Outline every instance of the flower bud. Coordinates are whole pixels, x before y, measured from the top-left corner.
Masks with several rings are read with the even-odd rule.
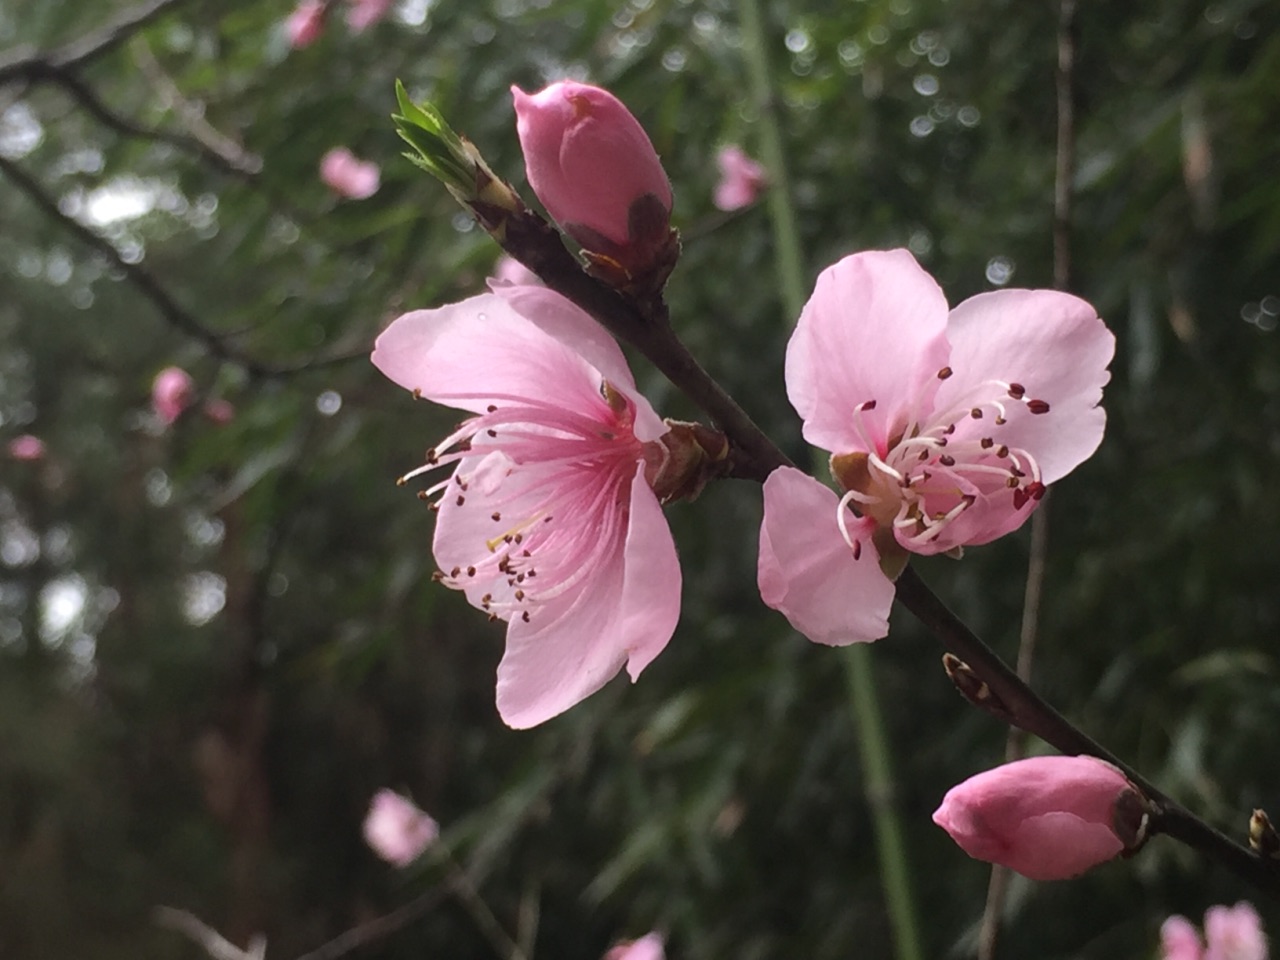
[[[637,940],[619,943],[611,948],[604,956],[603,960],[664,960],[665,956],[663,936],[653,931]]]
[[[590,253],[608,257],[635,276],[655,264],[668,241],[673,192],[652,143],[638,121],[616,97],[601,88],[562,80],[531,96],[513,86],[518,135],[524,152],[528,182],[553,219]]]
[[[310,45],[320,38],[324,30],[326,11],[326,4],[320,0],[301,0],[285,21],[285,32],[291,48],[300,49]]]
[[[23,461],[37,461],[43,459],[46,453],[46,447],[41,438],[28,434],[16,437],[10,440],[7,445],[7,452],[12,459]]]
[[[188,373],[180,367],[171,366],[160,371],[154,379],[152,389],[152,407],[160,419],[167,425],[172,424],[192,402],[195,390],[194,383]]]
[[[435,820],[406,798],[389,789],[382,789],[374,796],[363,824],[364,837],[370,847],[380,858],[398,867],[408,866],[439,837],[439,827]]]
[[[380,186],[380,167],[375,162],[359,160],[348,148],[337,147],[330,150],[322,157],[320,165],[320,179],[332,190],[340,196],[352,199],[365,199],[376,193]]]
[[[718,151],[716,161],[720,171],[720,178],[714,190],[713,199],[716,207],[726,212],[741,209],[754,203],[768,182],[764,167],[749,157],[738,145],[726,145]]]
[[[971,857],[1006,866],[1036,881],[1070,878],[1141,844],[1145,817],[1137,791],[1116,767],[1094,758],[1050,756],[1030,758],[1006,764],[974,776],[949,790],[933,818]]]

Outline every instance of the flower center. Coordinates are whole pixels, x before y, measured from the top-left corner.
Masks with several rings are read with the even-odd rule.
[[[593,575],[626,538],[630,485],[646,446],[633,435],[634,404],[605,381],[600,383],[600,404],[579,413],[526,397],[497,397],[484,414],[470,418],[427,453],[427,463],[399,479],[400,484],[435,469],[456,464],[453,473],[417,495],[450,524],[446,547],[437,533],[436,561],[450,566],[432,577],[450,587],[467,591],[469,599],[496,619],[529,621],[539,607],[572,590]]]
[[[893,532],[895,540],[908,550],[917,550],[937,540],[962,514],[999,497],[1010,496],[1016,511],[1041,498],[1045,491],[1038,463],[1029,451],[1001,440],[1012,410],[1019,406],[1035,416],[1050,413],[1047,401],[1029,398],[1022,384],[993,380],[978,384],[947,409],[933,412],[927,419],[908,424],[881,446],[872,442],[865,415],[877,406],[874,399],[863,402],[853,411],[855,426],[867,452],[832,455],[831,470],[846,492],[840,502],[840,527],[855,553],[859,548],[847,525],[850,507],[855,516],[871,516],[879,529]],[[949,367],[937,373],[944,380],[952,375]]]

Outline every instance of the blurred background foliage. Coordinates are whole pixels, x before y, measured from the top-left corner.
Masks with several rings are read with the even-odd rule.
[[[478,292],[498,253],[438,186],[403,160],[389,118],[394,78],[436,103],[505,176],[523,182],[508,89],[575,75],[611,87],[648,127],[674,182],[686,253],[669,286],[673,314],[695,352],[785,447],[806,455],[780,378],[787,331],[764,206],[725,217],[710,205],[718,144],[759,149],[759,115],[749,100],[739,9],[729,0],[402,0],[382,23],[353,35],[336,5],[317,44],[291,51],[282,28],[287,2],[180,0],[102,54],[63,72],[16,77],[1,65],[78,40],[133,7],[122,2],[3,0],[0,16],[0,441],[35,433],[48,445],[43,461],[0,460],[0,952],[6,959],[196,957],[200,950],[150,920],[157,903],[188,909],[236,940],[264,930],[271,958],[292,958],[438,883],[436,867],[394,872],[363,847],[359,820],[377,787],[406,790],[445,825],[447,838],[502,922],[536,932],[536,957],[595,960],[614,939],[663,929],[673,959],[889,957],[892,952],[844,674],[835,652],[806,643],[753,590],[759,490],[734,481],[670,510],[685,570],[684,616],[672,644],[634,687],[621,678],[568,714],[527,733],[505,729],[491,702],[503,632],[430,580],[430,514],[394,482],[455,419],[386,383],[365,359],[374,336],[398,312]],[[1262,0],[1136,0],[1079,7],[1073,284],[1119,335],[1103,449],[1055,490],[1037,685],[1065,712],[1210,820],[1240,837],[1250,809],[1280,796],[1272,740],[1280,718],[1280,500],[1275,496],[1280,429],[1280,7]],[[954,301],[993,286],[1050,286],[1056,9],[1012,0],[770,0],[762,12],[808,275],[852,249],[908,245]],[[989,875],[928,821],[946,787],[1000,760],[1006,731],[956,697],[938,666],[939,646],[901,611],[874,654],[929,957],[969,957]],[[1161,918],[1252,895],[1227,872],[1160,838],[1139,856],[1068,883],[1013,885],[1001,953],[1004,957],[1152,957]],[[990,642],[1014,656],[1028,551],[1026,531],[964,558],[927,560],[922,573]],[[355,957],[492,956],[462,911],[447,901]],[[166,430],[147,406],[152,377],[170,363],[190,370],[203,397],[230,400],[237,416],[219,427],[194,408]],[[340,144],[382,164],[382,189],[367,201],[336,200],[317,179],[320,155]],[[142,269],[205,334],[157,310],[128,266]],[[640,364],[637,377],[664,414],[697,414]],[[120,262],[89,245],[84,230],[108,240]]]

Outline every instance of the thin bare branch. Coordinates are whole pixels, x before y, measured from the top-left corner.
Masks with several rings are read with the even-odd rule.
[[[18,80],[33,79],[42,70],[50,68],[66,70],[79,67],[104,54],[125,41],[158,17],[176,8],[188,0],[152,0],[124,11],[98,28],[56,49],[42,53],[21,49],[0,61],[0,85]]]
[[[348,930],[314,950],[300,956],[296,960],[335,960],[361,947],[386,937],[406,926],[423,915],[442,900],[447,891],[446,886],[441,885],[432,888],[392,911]]]
[[[154,920],[159,925],[182,933],[203,949],[214,960],[265,960],[266,940],[261,936],[254,937],[247,949],[238,948],[190,912],[166,906],[158,906],[153,913]]]

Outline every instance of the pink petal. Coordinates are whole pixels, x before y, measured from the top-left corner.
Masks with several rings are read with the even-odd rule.
[[[643,465],[639,465],[632,486],[625,544],[573,592],[539,609],[529,623],[513,618],[508,632],[506,652],[498,669],[497,704],[500,715],[509,726],[519,729],[532,727],[569,709],[607,683],[626,663],[633,681],[669,641],[678,620],[681,578],[673,540],[654,494],[643,478]]]
[[[1114,353],[1115,339],[1087,302],[1068,294],[1043,290],[1002,290],[974,296],[952,310],[946,334],[951,343],[950,365],[955,374],[942,384],[934,401],[935,409],[946,408],[989,379],[1023,385],[1027,398],[1048,402],[1049,413],[1033,415],[1023,403],[1008,402],[1008,423],[999,429],[998,442],[1026,449],[1037,459],[1046,485],[1060,478],[1092,454],[1102,440],[1106,417],[1098,404],[1109,375],[1106,368]],[[957,440],[989,430],[989,422],[975,421],[960,425]]]
[[[634,434],[642,441],[654,440],[669,430],[636,386],[627,362],[615,339],[596,321],[561,295],[544,287],[526,284],[516,286],[495,288],[495,292],[515,308],[517,312],[558,342],[566,345],[583,358],[613,387],[636,404]]]
[[[408,390],[420,390],[423,397],[453,407],[479,413],[512,397],[539,400],[557,408],[584,411],[600,406],[599,384],[603,374],[586,361],[573,343],[558,339],[521,314],[505,297],[490,293],[435,309],[414,311],[397,318],[377,339],[371,361],[389,378]],[[565,315],[557,333],[566,337],[581,334],[590,341],[599,325],[561,297],[558,307]],[[618,352],[620,368],[610,370],[617,376],[627,369]]]
[[[1190,921],[1179,915],[1172,915],[1163,922],[1160,932],[1161,944],[1161,960],[1201,960],[1203,953],[1203,946],[1198,931]]]
[[[1210,907],[1205,914],[1204,927],[1207,946],[1203,960],[1268,960],[1268,946],[1257,911],[1247,902],[1242,901],[1233,907],[1221,906]]]
[[[836,645],[875,640],[886,635],[895,586],[880,570],[877,551],[869,538],[874,524],[869,520],[849,522],[850,529],[862,532],[860,558],[855,560],[837,525],[838,498],[829,488],[794,468],[782,467],[770,474],[764,485],[764,516],[761,528],[757,586],[766,605],[783,613],[794,628],[814,642]]]
[[[1055,811],[1027,818],[1013,831],[1011,838],[1012,848],[1000,862],[1030,879],[1045,881],[1071,878],[1115,857],[1123,850],[1123,845],[1109,826],[1099,823],[1089,822],[1070,812]]]
[[[439,837],[439,827],[435,820],[406,798],[388,789],[381,789],[373,798],[363,824],[363,832],[366,842],[379,857],[396,866],[407,867]]]
[[[655,931],[637,940],[618,944],[610,949],[604,956],[603,960],[665,960],[663,937]]]
[[[804,437],[812,444],[834,452],[868,451],[868,443],[855,427],[855,410],[866,401],[876,401],[875,409],[861,415],[870,442],[885,454],[888,440],[903,430],[928,403],[939,384],[937,374],[948,362],[946,299],[939,287],[906,250],[862,252],[845,258],[820,273],[812,296],[804,308],[786,353],[786,383],[792,404],[804,421]]]

